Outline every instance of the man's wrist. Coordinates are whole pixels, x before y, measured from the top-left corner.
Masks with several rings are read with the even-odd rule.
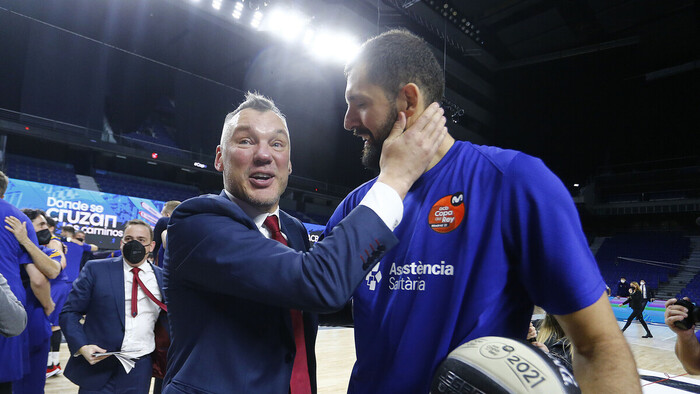
[[[693,327],[689,329],[685,330],[677,332],[676,331],[677,336],[680,341],[697,341]]]
[[[396,191],[400,198],[403,200],[406,196],[412,185],[412,183],[407,183],[396,177],[392,177],[381,173],[377,179],[377,182],[383,183],[390,187],[395,191]]]

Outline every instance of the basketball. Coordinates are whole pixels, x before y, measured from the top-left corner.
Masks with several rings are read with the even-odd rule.
[[[449,354],[439,366],[432,381],[431,393],[548,393],[580,393],[580,389],[572,374],[558,361],[525,341],[501,337],[490,336],[474,339],[460,346]]]

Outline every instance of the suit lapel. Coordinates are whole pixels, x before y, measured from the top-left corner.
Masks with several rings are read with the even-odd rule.
[[[287,214],[280,210],[281,231],[286,235],[289,247],[299,251],[303,251],[304,247],[304,243],[300,233],[292,220]]]
[[[162,270],[158,269],[157,269],[155,265],[149,262],[149,263],[153,269],[153,271],[156,277],[158,286],[162,296],[164,296],[163,293],[162,288],[163,290],[163,285]]]
[[[124,275],[122,257],[114,258],[114,262],[109,264],[110,282],[111,282],[112,290],[117,309],[122,326],[125,327],[125,298]]]

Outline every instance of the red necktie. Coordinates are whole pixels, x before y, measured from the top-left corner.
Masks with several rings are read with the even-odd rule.
[[[132,317],[137,316],[138,312],[137,304],[138,298],[137,294],[138,290],[138,286],[140,286],[146,295],[154,302],[164,311],[167,312],[167,306],[156,298],[147,288],[143,283],[138,276],[138,272],[141,271],[139,268],[132,268],[131,270],[133,273],[132,289],[131,300],[131,309]]]
[[[302,314],[300,310],[290,310],[296,348],[296,351],[290,383],[290,388],[291,394],[304,394],[311,393],[310,379],[308,370],[306,349]],[[287,241],[281,233],[276,215],[269,215],[264,222],[265,227],[270,231],[270,238],[275,240],[287,246]]]

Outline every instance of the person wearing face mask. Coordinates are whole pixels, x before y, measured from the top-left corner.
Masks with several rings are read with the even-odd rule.
[[[621,277],[618,283],[617,288],[616,297],[627,297],[629,294],[629,290],[630,286],[627,282],[625,277]]]
[[[655,297],[654,298],[654,293],[652,289],[647,287],[644,279],[641,279],[639,283],[640,291],[642,296],[643,304],[642,308],[643,310],[646,306],[648,302],[653,302]]]
[[[42,392],[45,384],[45,367],[49,351],[49,338],[51,334],[50,316],[57,315],[53,288],[50,288],[50,299],[42,303],[38,298],[31,296],[27,298],[26,308],[28,321],[27,326],[29,353],[29,369],[25,369],[24,376],[13,383],[13,387],[16,392],[31,393]],[[23,209],[22,211],[32,222],[39,245],[38,247],[31,242],[27,234],[27,228],[16,217],[8,217],[5,222],[20,243],[30,254],[34,263],[37,267],[47,267],[39,270],[51,280],[49,286],[53,287],[53,282],[60,278],[60,271],[65,260],[61,251],[47,247],[52,238],[45,218],[38,209]],[[25,270],[22,274],[25,289],[30,290],[31,286],[29,278]]]
[[[63,374],[75,384],[80,385],[80,393],[112,393],[119,392],[148,393],[151,379],[151,354],[155,349],[154,328],[161,309],[167,311],[162,294],[162,270],[146,260],[154,245],[152,228],[142,220],[130,220],[126,225],[121,243],[122,257],[89,261],[75,281],[59,318],[71,355]],[[84,315],[84,324],[79,323]]]
[[[0,171],[0,215],[5,223],[5,230],[0,229],[0,273],[5,277],[12,292],[22,304],[27,312],[30,305],[40,304],[47,315],[53,311],[53,304],[51,300],[49,282],[41,270],[46,269],[49,274],[55,276],[58,270],[53,261],[46,267],[34,263],[31,258],[43,253],[30,254],[29,249],[36,253],[37,241],[36,233],[29,218],[18,209],[2,199],[9,181],[5,174]],[[26,328],[20,335],[12,338],[0,337],[0,393],[12,393],[12,382],[22,378],[27,371],[25,364],[29,365],[28,332]],[[14,234],[21,226],[30,242],[23,246]],[[29,291],[24,287],[23,278],[29,283]],[[17,223],[17,227],[8,225],[8,220],[12,223]]]

